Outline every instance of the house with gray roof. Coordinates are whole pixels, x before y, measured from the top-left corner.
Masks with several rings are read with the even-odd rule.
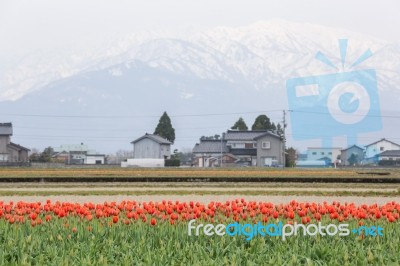
[[[399,162],[396,164],[400,164],[400,150],[388,150],[383,152],[378,155],[378,160],[380,161],[384,160],[391,161],[395,161]]]
[[[360,164],[364,159],[364,148],[361,147],[357,145],[353,145],[345,149],[342,149],[341,152],[340,156],[341,164],[345,166],[356,165]]]
[[[393,150],[400,150],[400,144],[391,141],[384,138],[382,139],[374,142],[365,146],[366,148],[364,154],[364,163],[377,163],[378,161],[378,155],[384,152],[384,151]]]
[[[226,140],[218,140],[200,139],[200,143],[196,143],[192,151],[194,155],[194,159],[193,164],[200,167],[207,167],[220,166],[221,164],[226,167],[226,166],[230,166],[239,159],[233,155],[229,153],[229,150],[226,144]],[[222,157],[222,162],[220,161]]]
[[[11,137],[13,133],[12,123],[0,123],[0,162],[5,163],[28,162],[28,155],[29,149],[18,144],[11,142]]]
[[[279,165],[283,164],[283,142],[280,136],[269,131],[265,130],[239,131],[240,130],[228,130],[224,137],[227,143],[230,153],[238,157],[243,163],[246,162],[250,166],[266,166]]]
[[[142,136],[131,142],[134,147],[134,159],[170,159],[171,153],[170,149],[172,143],[166,139],[157,135],[151,134],[146,133],[146,134]]]
[[[283,142],[280,136],[265,130],[244,131],[234,130],[229,130],[225,133],[224,133],[221,140],[207,140],[201,139],[199,144],[198,142],[193,149],[193,154],[195,155],[196,161],[195,165],[201,167],[208,167],[207,158],[221,158],[221,153],[223,157],[222,162],[225,167],[229,163],[235,163],[239,165],[254,166],[270,166],[283,164]],[[226,164],[223,163],[226,159]]]

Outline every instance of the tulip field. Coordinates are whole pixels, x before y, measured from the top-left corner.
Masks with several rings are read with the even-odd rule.
[[[356,205],[350,202],[325,202],[321,203],[289,201],[285,204],[274,204],[269,202],[247,201],[243,199],[234,199],[222,202],[211,201],[207,203],[189,201],[185,202],[164,200],[157,202],[137,202],[132,199],[120,202],[86,203],[61,202],[48,200],[44,202],[0,202],[0,265],[7,265],[398,265],[400,261],[400,202],[389,202],[383,205],[371,204]],[[334,224],[347,223],[350,227],[371,226],[380,226],[383,230],[383,236],[359,235],[337,236],[292,236],[284,241],[278,237],[258,236],[249,241],[243,236],[225,236],[188,235],[188,222],[194,219],[199,223],[226,224],[235,222],[242,223],[276,223],[291,224],[330,223]]]

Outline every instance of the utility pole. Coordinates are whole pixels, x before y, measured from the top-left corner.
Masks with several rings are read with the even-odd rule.
[[[220,143],[221,147],[221,155],[220,168],[222,168],[223,156],[223,135],[221,135],[221,145]]]
[[[285,167],[286,163],[286,135],[285,133],[287,125],[286,121],[286,110],[283,110],[283,140],[283,167]],[[287,112],[291,112],[291,110],[288,110]]]
[[[286,123],[286,110],[283,110],[283,153],[282,157],[283,167],[284,169],[286,165],[286,137],[285,133]]]

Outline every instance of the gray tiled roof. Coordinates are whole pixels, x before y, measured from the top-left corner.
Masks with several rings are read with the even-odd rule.
[[[12,123],[0,123],[0,135],[11,135],[13,134],[12,127]]]
[[[149,138],[155,141],[160,144],[172,144],[171,142],[166,139],[161,137],[157,135],[151,134],[146,133],[145,135],[131,142],[132,143],[134,144],[135,143],[145,138]]]
[[[400,150],[388,150],[386,151],[385,151],[379,154],[379,156],[387,156],[400,157]]]
[[[226,134],[224,139],[230,141],[252,141],[257,137],[258,137],[267,133],[267,131],[266,130],[254,131],[244,131],[228,130]]]
[[[31,150],[27,148],[15,143],[11,142],[12,143],[8,144],[8,146],[14,148],[18,150],[24,150],[29,151]]]
[[[201,140],[200,144],[196,144],[192,151],[194,153],[220,153],[221,151],[221,140]],[[222,144],[222,152],[226,153],[227,151],[228,153],[228,149],[226,145],[226,141],[223,141]]]
[[[266,130],[243,131],[229,130],[228,130],[226,134],[224,139],[230,141],[252,141],[257,139],[258,138],[268,135],[278,138],[281,138],[276,134]]]

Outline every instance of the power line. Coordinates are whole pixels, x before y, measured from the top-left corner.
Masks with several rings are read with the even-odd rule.
[[[121,119],[144,118],[159,118],[161,115],[63,115],[41,114],[35,114],[13,113],[2,113],[1,115],[5,116],[26,117],[51,118],[68,118],[91,119]],[[249,111],[243,112],[237,112],[215,113],[193,114],[174,114],[168,116],[176,118],[183,117],[197,117],[220,116],[237,115],[252,114],[267,113],[278,112],[282,112],[282,110],[274,109],[272,110]],[[383,118],[400,118],[400,115],[371,115],[369,114],[365,115],[361,115],[353,114],[353,116],[361,116]],[[292,112],[297,113],[304,113],[320,115],[332,115],[328,112],[312,111],[292,110]],[[336,113],[339,115],[348,115],[346,114]]]
[[[392,115],[372,115],[366,114],[368,115],[362,115],[352,114],[352,116],[360,116],[382,118],[400,118],[400,116]],[[292,110],[293,112],[298,113],[305,113],[321,115],[332,115],[331,113],[327,112],[308,111],[306,111]],[[349,114],[335,113],[333,114],[338,115],[347,115]]]
[[[106,119],[110,119],[125,118],[123,119],[132,118],[159,118],[161,115],[62,115],[40,114],[34,114],[12,113],[2,113],[1,115],[5,116],[28,117],[52,118],[83,118]],[[168,115],[171,117],[201,117],[214,116],[237,115],[260,113],[281,112],[281,110],[264,110],[262,111],[254,111],[242,112],[220,113],[216,113],[194,114],[184,114]]]
[[[68,131],[94,131],[96,132],[100,131],[107,132],[128,132],[139,131],[146,130],[142,128],[128,129],[118,129],[92,128],[66,128],[46,127],[32,127],[20,126],[16,126],[13,128],[24,129],[28,129],[47,130]],[[223,126],[214,126],[212,127],[175,127],[176,130],[189,129],[214,129],[227,128]]]

